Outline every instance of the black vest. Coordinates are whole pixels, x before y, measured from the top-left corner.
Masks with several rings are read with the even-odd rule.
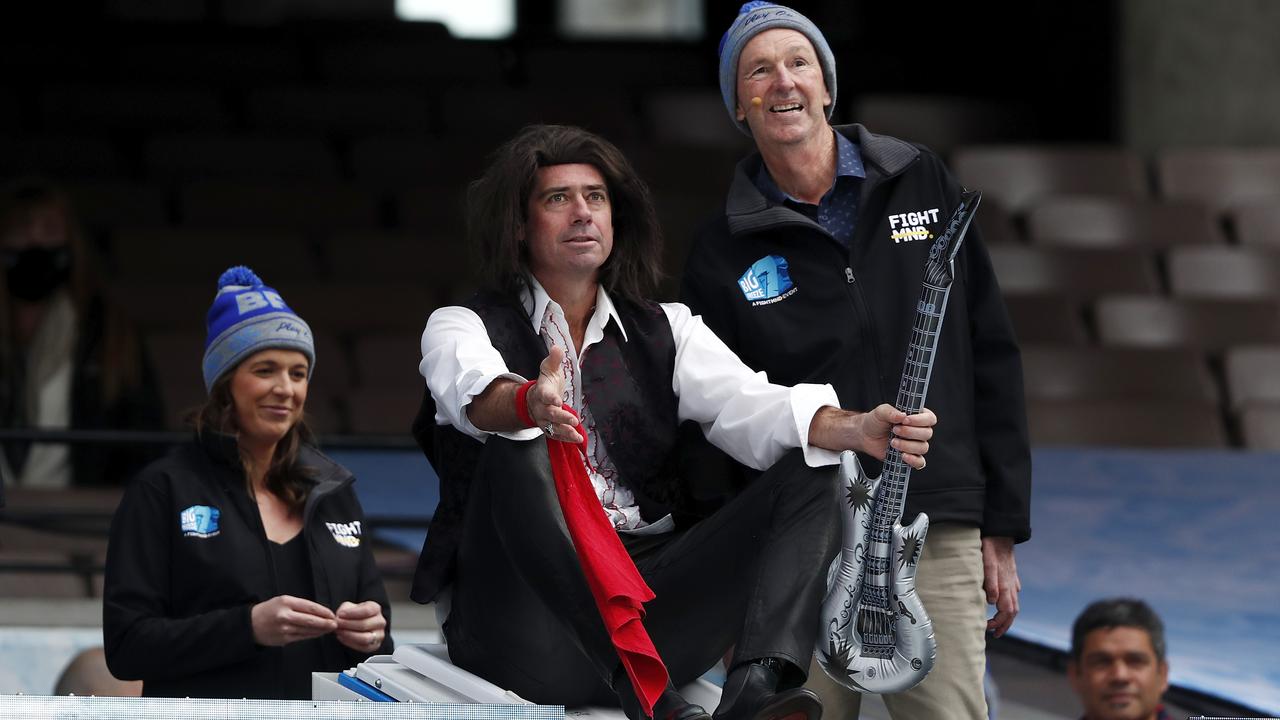
[[[615,308],[627,332],[626,341],[613,321],[606,326],[603,339],[588,350],[581,370],[584,402],[589,405],[609,454],[622,479],[635,494],[643,518],[651,522],[683,506],[683,487],[676,481],[677,401],[672,389],[675,357],[674,341],[666,315],[657,303],[636,303],[614,297]],[[418,564],[410,595],[416,602],[431,602],[452,580],[470,484],[484,444],[451,427],[435,425],[436,406],[428,389],[413,425],[413,435],[440,477],[440,502],[434,514]],[[492,345],[500,352],[509,370],[529,379],[536,377],[547,350],[519,301],[500,294],[481,292],[465,303],[482,319]]]

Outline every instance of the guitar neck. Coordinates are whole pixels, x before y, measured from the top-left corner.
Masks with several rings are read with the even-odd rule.
[[[981,198],[980,192],[963,192],[960,203],[949,220],[945,231],[932,245],[925,267],[921,293],[895,406],[908,414],[919,413],[924,407],[933,363],[953,278],[954,260]],[[875,510],[872,515],[872,537],[887,537],[887,531],[902,515],[911,469],[902,459],[900,452],[889,446],[886,453]]]
[[[927,282],[923,285],[895,405],[900,410],[909,414],[919,413],[924,407],[931,372],[948,296],[950,283],[943,288]],[[888,527],[902,516],[911,469],[903,460],[900,452],[891,447],[887,451],[881,476],[881,484],[872,524]]]

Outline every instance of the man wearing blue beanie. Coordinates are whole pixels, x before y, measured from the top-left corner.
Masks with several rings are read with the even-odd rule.
[[[894,399],[912,327],[927,252],[959,201],[960,188],[937,155],[924,148],[853,125],[831,126],[836,96],[836,63],[819,28],[796,10],[764,1],[745,3],[720,42],[719,85],[732,123],[754,140],[758,152],[738,163],[722,214],[700,230],[685,267],[682,298],[752,368],[781,383],[832,383],[845,406],[869,406]],[[980,233],[972,227],[957,259],[948,320],[942,328],[928,401],[941,418],[927,469],[912,475],[903,520],[924,512],[932,521],[917,574],[917,591],[933,623],[938,653],[931,673],[913,689],[883,698],[894,718],[987,718],[983,689],[986,629],[1001,636],[1017,614],[1019,584],[1012,546],[1029,538],[1030,460],[1020,355]],[[827,716],[857,716],[857,695],[842,713],[823,687]],[[996,604],[995,618],[986,620],[986,604]],[[825,681],[818,669],[810,674],[810,683]]]

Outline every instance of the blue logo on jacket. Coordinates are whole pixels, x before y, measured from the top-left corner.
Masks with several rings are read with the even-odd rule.
[[[219,534],[219,522],[220,512],[218,508],[202,505],[194,505],[180,512],[180,523],[183,536],[206,538]]]
[[[795,288],[788,271],[788,261],[779,255],[769,255],[756,261],[737,281],[746,299],[754,305],[767,304],[781,300],[795,292]]]

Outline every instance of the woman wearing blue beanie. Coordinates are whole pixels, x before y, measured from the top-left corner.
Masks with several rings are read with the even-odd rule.
[[[352,489],[352,473],[318,452],[303,419],[308,384],[316,360],[310,327],[248,268],[234,267],[223,274],[210,312],[202,375],[210,397],[194,417],[195,439],[144,469],[128,489],[113,519],[106,565],[103,620],[107,664],[116,678],[144,680],[144,696],[309,699],[312,672],[345,670],[376,652],[390,652],[389,602],[365,535],[363,511]]]

